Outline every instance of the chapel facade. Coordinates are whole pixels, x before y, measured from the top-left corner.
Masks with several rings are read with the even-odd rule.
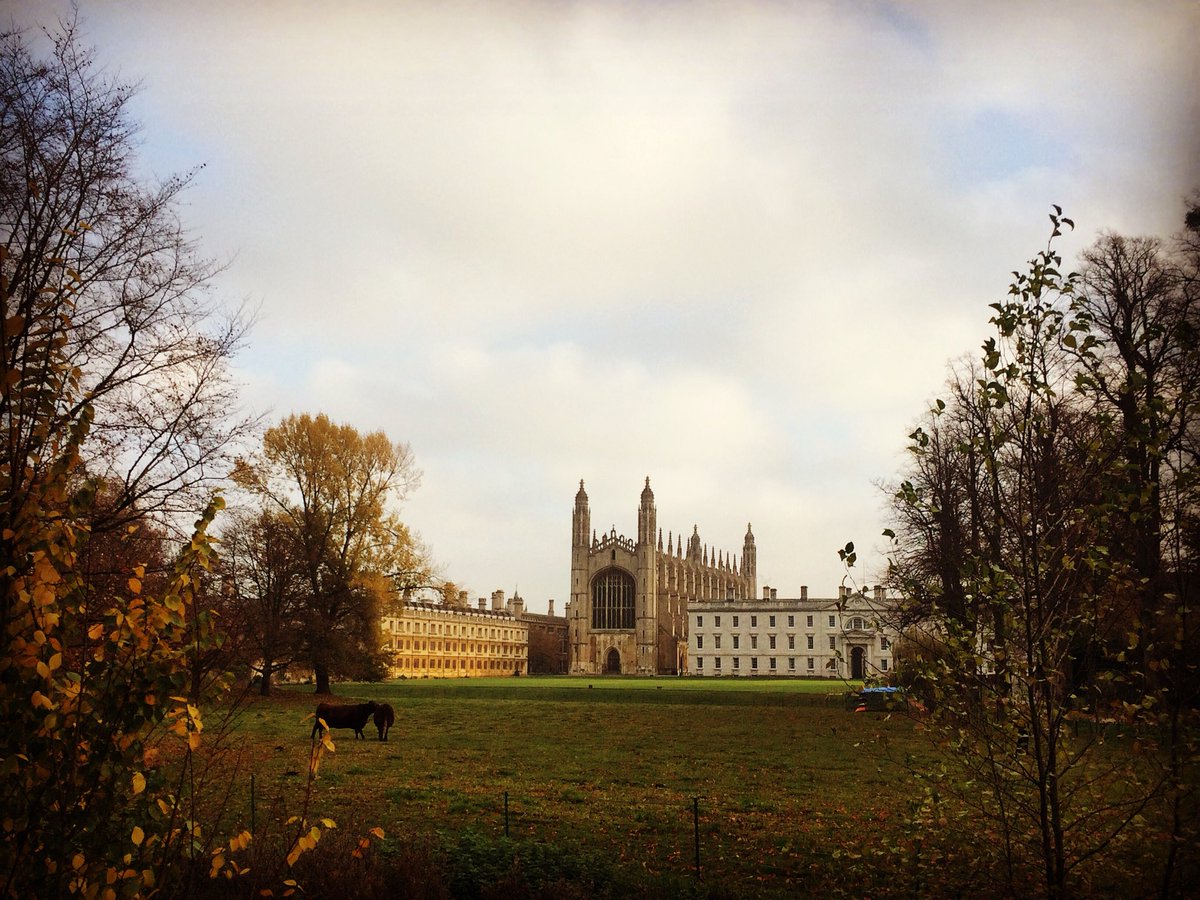
[[[636,540],[617,533],[615,528],[600,537],[592,530],[587,496],[582,480],[575,498],[572,525],[571,566],[571,597],[567,617],[571,674],[676,674],[688,671],[688,604],[700,601],[742,600],[756,596],[756,553],[753,533],[748,524],[740,564],[737,557],[702,545],[697,526],[685,546],[681,536],[668,532],[665,542],[658,526],[654,496],[647,477],[638,508]]]

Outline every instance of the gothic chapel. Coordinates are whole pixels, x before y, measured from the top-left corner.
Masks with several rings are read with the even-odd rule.
[[[755,539],[748,525],[740,567],[736,557],[703,547],[696,526],[685,548],[681,536],[668,535],[665,543],[657,524],[654,498],[648,476],[639,502],[637,540],[618,535],[615,528],[598,538],[591,528],[588,500],[582,480],[575,498],[571,550],[571,599],[568,617],[571,674],[674,674],[687,670],[687,606],[688,602],[754,598],[757,592]]]

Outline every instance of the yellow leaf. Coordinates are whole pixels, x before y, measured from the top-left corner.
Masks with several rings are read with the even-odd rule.
[[[37,674],[42,678],[49,678],[51,673],[51,672],[45,663],[39,660],[36,665]]]
[[[104,630],[104,626],[100,623],[96,623],[90,627],[87,633],[90,640],[98,640],[102,637]]]
[[[323,818],[319,821],[327,828],[335,828],[336,826],[335,821],[329,818]]]
[[[145,776],[142,773],[138,772],[132,776],[132,787],[134,795],[140,794],[141,792],[145,790],[146,784]]]
[[[131,577],[127,582],[130,592],[136,595],[140,593],[141,589],[141,582],[138,578]]]
[[[76,853],[72,860],[72,865],[74,869],[78,870],[82,869],[85,863],[85,859],[82,853]]]
[[[379,827],[372,827],[369,831],[378,838],[382,839],[385,837],[385,833],[383,829]]]
[[[188,741],[190,749],[194,751],[199,749],[201,742],[201,737],[199,733],[195,732],[191,732],[188,736]]]
[[[52,671],[61,667],[62,663],[62,653],[54,653],[49,660],[49,669]]]
[[[131,835],[131,839],[135,846],[140,846],[144,840],[144,830],[139,826],[135,826],[132,831]]]

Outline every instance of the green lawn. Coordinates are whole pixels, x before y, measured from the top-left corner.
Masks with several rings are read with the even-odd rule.
[[[837,681],[665,678],[532,678],[421,680],[335,686],[340,700],[388,700],[398,713],[390,741],[356,740],[346,728],[333,731],[337,750],[323,761],[313,799],[313,814],[334,818],[342,829],[358,834],[377,824],[391,836],[452,843],[465,837],[501,839],[507,831],[512,841],[566,848],[603,866],[634,870],[650,878],[695,880],[695,811],[699,814],[701,870],[705,888],[787,894],[810,882],[828,884],[839,868],[834,851],[851,849],[868,834],[901,818],[910,794],[909,777],[897,758],[925,752],[906,718],[848,713],[842,699],[849,685]],[[256,700],[239,716],[235,736],[243,747],[242,771],[233,777],[235,816],[247,816],[250,771],[255,775],[256,817],[298,812],[310,745],[312,688],[288,687],[269,700]]]
[[[330,817],[338,823],[297,877],[326,879],[326,891],[308,883],[309,896],[337,895],[351,877],[369,893],[432,896],[417,882],[383,878],[378,871],[436,871],[456,897],[527,896],[535,884],[545,897],[692,896],[988,896],[988,862],[997,839],[966,806],[953,810],[948,799],[922,809],[923,830],[910,824],[926,793],[914,774],[935,768],[939,752],[922,733],[919,719],[847,710],[847,682],[758,679],[534,677],[448,680],[429,679],[335,686],[339,701],[387,700],[398,714],[390,740],[356,740],[349,729],[334,730],[335,751],[323,760],[307,809],[303,808],[315,697],[308,686],[289,686],[242,708],[228,739],[238,755],[221,777],[230,799],[218,827],[229,833],[250,824],[250,776],[254,778],[256,848],[279,838],[288,816]],[[358,839],[377,825],[388,835],[373,848],[375,870],[348,858]],[[694,869],[698,833],[701,879]]]

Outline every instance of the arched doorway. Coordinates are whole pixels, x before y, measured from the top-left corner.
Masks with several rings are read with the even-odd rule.
[[[865,672],[865,649],[860,646],[856,646],[851,649],[851,679],[860,679],[864,678]]]
[[[605,656],[604,674],[621,674],[621,669],[620,654],[616,648],[611,648]]]

